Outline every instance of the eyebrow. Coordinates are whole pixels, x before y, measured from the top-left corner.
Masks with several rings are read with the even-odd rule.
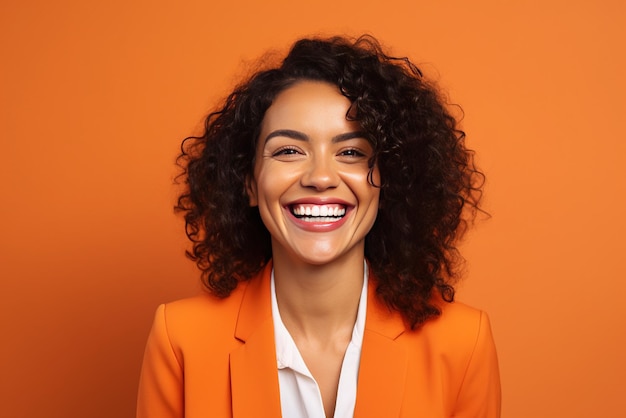
[[[276,130],[267,135],[264,142],[267,143],[271,139],[275,137],[281,136],[297,140],[304,141],[309,141],[309,137],[305,133],[293,130],[285,129],[279,129],[281,130]],[[335,136],[330,140],[334,143],[336,143],[356,138],[366,138],[365,132],[361,131],[354,131],[343,133]]]

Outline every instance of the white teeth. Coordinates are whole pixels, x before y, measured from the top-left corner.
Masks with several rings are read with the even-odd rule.
[[[344,216],[346,211],[345,208],[333,205],[334,207],[326,205],[310,205],[306,206],[302,204],[303,205],[293,206],[292,209],[294,215],[304,217],[304,216],[317,218],[313,221],[320,221],[320,218],[324,218],[324,221],[335,221],[339,218]]]

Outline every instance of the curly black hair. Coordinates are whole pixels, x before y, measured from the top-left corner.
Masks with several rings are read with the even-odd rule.
[[[455,245],[478,210],[484,176],[474,165],[473,152],[465,146],[465,136],[436,87],[425,79],[419,69],[406,58],[397,58],[386,55],[377,41],[369,35],[356,39],[337,37],[326,39],[301,39],[294,44],[282,63],[255,73],[228,96],[220,109],[207,115],[203,135],[185,138],[177,161],[183,170],[185,189],[178,199],[176,210],[184,213],[187,234],[194,248],[186,253],[200,268],[205,286],[218,297],[227,297],[239,283],[257,273],[272,257],[270,236],[261,219],[258,208],[249,206],[245,180],[253,175],[256,144],[264,114],[278,94],[298,81],[321,81],[336,85],[352,104],[351,117],[359,123],[375,150],[370,165],[376,164],[380,172],[380,204],[378,216],[365,241],[365,254],[377,284],[377,294],[389,307],[400,312],[412,329],[441,313],[432,296],[436,289],[444,300],[452,303],[460,256]]]

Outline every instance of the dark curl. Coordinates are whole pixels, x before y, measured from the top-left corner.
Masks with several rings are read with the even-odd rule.
[[[204,135],[185,139],[178,162],[182,169],[186,188],[178,200],[176,210],[184,213],[187,235],[193,243],[193,250],[186,252],[202,271],[203,281],[209,290],[220,297],[227,297],[240,281],[250,278],[262,268],[272,256],[270,235],[262,223],[258,208],[249,207],[245,179],[252,177],[257,140],[264,114],[278,94],[298,81],[306,80],[327,82],[337,86],[352,103],[352,115],[366,133],[374,148],[374,155],[370,163],[379,167],[381,182],[380,207],[376,222],[366,238],[365,255],[376,278],[378,296],[390,307],[399,311],[413,329],[441,312],[432,298],[434,288],[447,303],[454,300],[454,287],[460,259],[456,245],[478,208],[484,176],[474,167],[473,152],[464,145],[465,135],[447,108],[436,88],[424,79],[419,69],[406,58],[396,58],[386,55],[373,37],[364,36],[354,40],[338,37],[327,39],[304,39],[297,41],[280,65],[257,72],[229,95],[221,108],[206,117]]]

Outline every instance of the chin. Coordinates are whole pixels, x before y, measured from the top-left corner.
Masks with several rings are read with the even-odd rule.
[[[307,264],[318,266],[326,265],[345,259],[350,258],[351,251],[339,251],[330,249],[311,248],[307,249],[301,249],[295,254],[298,259]]]

